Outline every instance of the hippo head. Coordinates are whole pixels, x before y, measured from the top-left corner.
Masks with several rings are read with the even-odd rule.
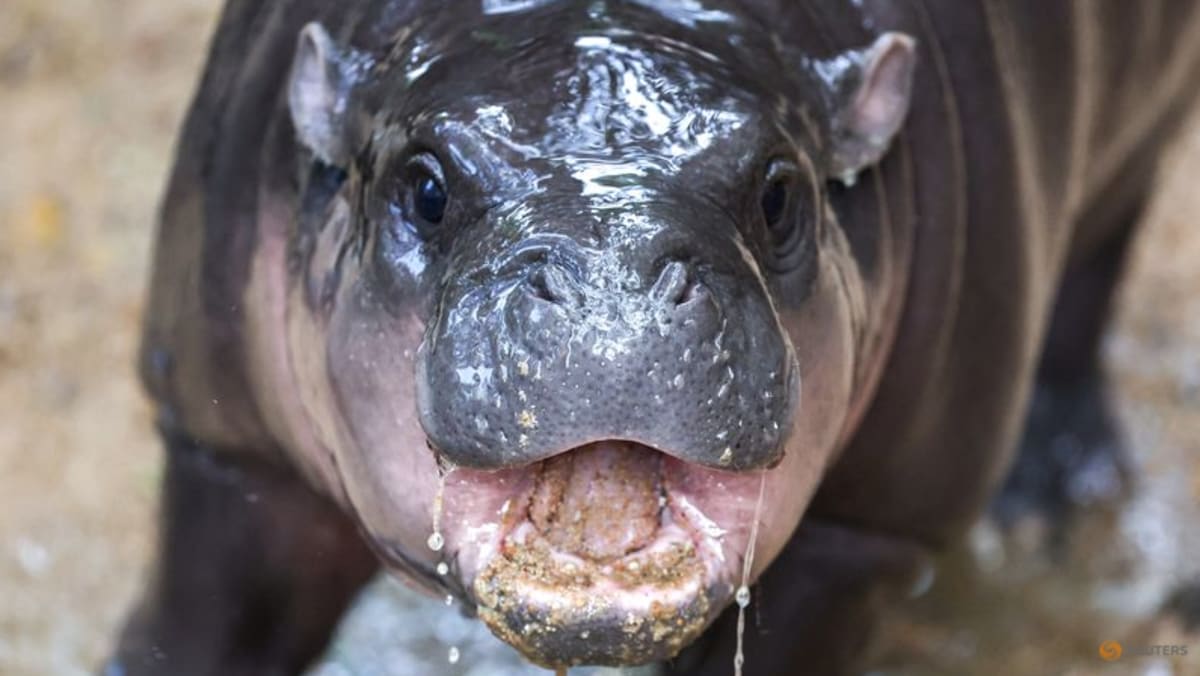
[[[486,2],[467,20],[459,7],[422,17],[379,53],[359,51],[312,23],[302,33],[289,85],[289,103],[303,157],[299,221],[293,238],[288,350],[311,434],[333,468],[328,479],[391,567],[474,608],[495,633],[541,665],[638,664],[671,657],[700,633],[778,554],[796,527],[844,433],[855,396],[869,319],[860,272],[827,196],[830,182],[847,179],[882,156],[906,115],[913,65],[913,41],[895,33],[831,60],[802,59],[754,38],[755,27],[721,12],[702,21],[724,23],[717,31],[651,3],[588,7],[566,2],[490,14]]]

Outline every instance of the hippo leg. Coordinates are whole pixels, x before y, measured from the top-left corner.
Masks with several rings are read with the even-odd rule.
[[[1177,617],[1186,633],[1200,633],[1200,578],[1178,587],[1168,599],[1165,605],[1166,612]]]
[[[1114,504],[1127,495],[1132,476],[1126,449],[1108,394],[1107,380],[1101,362],[1101,342],[1112,312],[1113,300],[1144,200],[1137,199],[1132,207],[1120,211],[1122,222],[1082,256],[1069,263],[1057,297],[1017,458],[1003,489],[993,504],[992,512],[1002,527],[1011,527],[1025,516],[1042,517],[1056,534],[1074,508]]]
[[[932,560],[929,551],[912,541],[841,527],[814,518],[803,521],[793,538],[755,586],[745,619],[743,675],[770,676],[801,673],[834,676],[862,673],[868,662],[882,610],[932,581]],[[666,673],[693,676],[727,676],[733,672],[737,638],[737,607],[730,607],[706,634],[668,667]]]
[[[166,434],[167,456],[162,502],[162,528],[157,566],[146,597],[126,626],[116,655],[103,671],[105,675],[165,674],[182,675],[296,674],[319,654],[351,599],[376,569],[375,560],[353,524],[322,498],[279,469],[258,465],[232,464],[188,440]]]

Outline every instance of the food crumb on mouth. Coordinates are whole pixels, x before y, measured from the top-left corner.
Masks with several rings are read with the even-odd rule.
[[[524,429],[529,430],[536,428],[538,424],[537,418],[531,409],[523,409],[518,415],[518,425]]]
[[[729,466],[732,462],[732,451],[731,447],[726,446],[718,460],[719,464],[724,467],[725,466]]]
[[[616,441],[593,444],[543,462],[528,501],[527,519],[512,530],[472,584],[480,618],[499,636],[534,662],[551,668],[584,664],[637,664],[672,657],[707,626],[714,599],[727,593],[708,586],[706,561],[689,530],[673,519],[663,478],[663,454],[639,444]]]

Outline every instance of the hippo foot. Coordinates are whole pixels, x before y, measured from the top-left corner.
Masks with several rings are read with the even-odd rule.
[[[1167,602],[1165,606],[1167,614],[1176,616],[1182,625],[1183,630],[1190,634],[1195,633],[1200,635],[1200,578],[1176,589]]]
[[[1032,519],[1039,522],[1052,537],[1061,533],[1069,518],[1083,509],[1113,507],[1129,496],[1133,477],[1127,450],[1099,378],[1069,385],[1039,383],[1033,398],[1018,454],[1003,488],[991,507],[992,516],[1005,531]]]

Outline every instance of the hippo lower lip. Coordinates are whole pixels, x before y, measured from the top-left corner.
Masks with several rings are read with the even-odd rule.
[[[534,662],[553,667],[587,664],[630,665],[670,658],[699,635],[730,598],[737,556],[725,557],[724,532],[707,519],[690,501],[684,487],[688,473],[701,470],[642,445],[621,441],[604,441],[580,447],[525,469],[535,478],[509,503],[507,526],[497,534],[496,546],[482,562],[471,587],[481,617],[492,630]]]

